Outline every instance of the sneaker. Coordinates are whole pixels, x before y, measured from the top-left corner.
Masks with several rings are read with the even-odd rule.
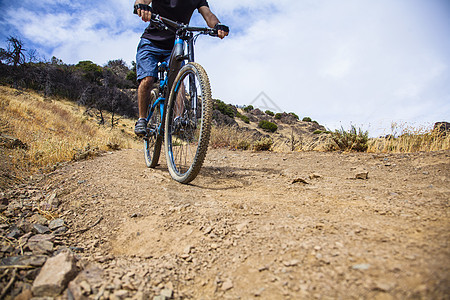
[[[141,118],[136,122],[134,131],[136,135],[141,136],[142,136],[146,135],[147,131],[147,123],[146,119],[142,118]]]

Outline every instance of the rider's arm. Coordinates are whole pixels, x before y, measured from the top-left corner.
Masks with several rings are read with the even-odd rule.
[[[140,9],[138,9],[137,12],[137,14],[141,17],[144,22],[147,22],[151,20],[151,12],[146,10]],[[135,3],[135,5],[141,4],[150,5],[152,2],[152,0],[136,0]]]
[[[198,10],[203,17],[209,27],[213,28],[218,24],[220,24],[220,22],[218,18],[213,14],[208,6],[201,6]],[[229,34],[228,33],[228,32],[222,30],[218,30],[218,36],[222,39]]]

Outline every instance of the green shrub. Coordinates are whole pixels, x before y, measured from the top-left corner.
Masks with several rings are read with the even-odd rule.
[[[226,104],[222,101],[218,99],[215,99],[216,103],[216,107],[221,113],[230,117],[233,118],[235,117],[235,112],[231,107],[231,105],[228,105]]]
[[[275,115],[272,111],[268,110],[266,110],[265,113],[266,114],[270,116],[274,116]]]
[[[302,120],[302,121],[307,122],[312,122],[312,119],[309,117],[304,117]]]
[[[246,140],[241,140],[243,141],[239,141],[236,147],[237,149],[242,150],[247,150],[249,149],[251,145],[249,144],[251,143]]]
[[[80,61],[76,66],[75,64],[75,68],[79,70],[83,73],[83,77],[87,79],[88,81],[93,82],[99,83],[99,81],[102,75],[103,70],[102,67],[96,64],[91,61]]]
[[[298,120],[299,120],[299,116],[293,112],[288,113],[293,116]]]
[[[278,126],[275,124],[269,121],[262,120],[260,121],[259,122],[258,127],[262,128],[262,129],[273,133],[274,132],[277,130]]]
[[[324,132],[321,130],[316,130],[312,133],[315,134],[320,134]]]
[[[246,106],[242,109],[246,112],[248,112],[254,109],[255,108],[251,105],[247,105],[249,106]]]
[[[127,74],[126,79],[132,81],[134,84],[137,80],[137,75],[135,71],[129,71]]]
[[[275,119],[281,119],[282,115],[282,113],[276,113],[275,115]]]
[[[353,124],[348,132],[341,127],[341,129],[331,133],[331,138],[335,145],[330,145],[329,149],[337,148],[338,150],[349,151],[354,151],[363,152],[368,149],[368,131],[362,131],[359,127],[358,131]]]
[[[254,151],[269,151],[271,148],[273,144],[273,140],[269,138],[262,138],[254,143],[252,148],[253,148]]]

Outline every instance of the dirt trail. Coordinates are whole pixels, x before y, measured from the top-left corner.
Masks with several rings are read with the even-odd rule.
[[[142,150],[125,150],[107,154],[101,157],[68,165],[56,171],[46,181],[47,190],[56,190],[63,204],[65,220],[74,231],[103,217],[100,223],[88,231],[71,238],[70,244],[85,250],[80,255],[84,261],[99,265],[104,271],[102,280],[92,285],[93,295],[135,296],[139,298],[167,295],[177,298],[212,299],[253,299],[365,298],[374,299],[432,298],[449,299],[450,239],[449,205],[450,193],[450,152],[385,155],[376,154],[306,153],[257,153],[210,149],[201,175],[190,185],[180,185],[170,178],[163,159],[161,166],[154,170],[145,168]],[[368,179],[355,179],[356,174],[368,171]]]

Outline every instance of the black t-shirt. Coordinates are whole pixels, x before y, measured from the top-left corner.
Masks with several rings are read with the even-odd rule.
[[[181,23],[188,24],[195,9],[198,9],[203,6],[209,6],[207,0],[153,0],[152,5],[153,11],[161,16]],[[142,36],[144,38],[151,40],[158,48],[170,50],[173,48],[175,38],[175,34],[171,31],[167,30],[159,30],[150,24],[146,29]]]

